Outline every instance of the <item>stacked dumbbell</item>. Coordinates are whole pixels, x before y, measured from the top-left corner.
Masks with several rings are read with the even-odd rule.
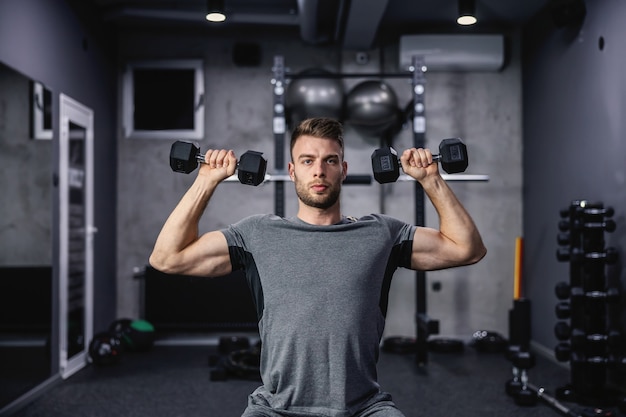
[[[572,201],[569,208],[561,211],[559,226],[557,260],[570,263],[569,282],[559,282],[554,289],[559,300],[555,310],[558,320],[553,331],[559,342],[555,348],[556,360],[570,363],[571,383],[557,390],[557,397],[563,400],[595,404],[604,404],[619,400],[623,394],[611,390],[608,383],[611,372],[624,372],[626,367],[626,355],[624,351],[624,337],[620,329],[621,294],[616,281],[606,274],[607,266],[615,263],[618,257],[615,248],[605,246],[605,233],[615,231],[616,225],[612,219],[613,209],[604,207],[602,203],[592,203],[582,200]]]
[[[535,365],[535,357],[530,351],[525,348],[518,345],[510,345],[506,353],[506,357],[512,363],[512,378],[505,383],[505,390],[508,395],[514,398],[515,403],[522,406],[532,406],[537,404],[538,399],[537,392],[529,387],[528,371]]]

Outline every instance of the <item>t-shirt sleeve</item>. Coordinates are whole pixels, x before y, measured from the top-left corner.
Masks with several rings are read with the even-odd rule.
[[[220,230],[224,235],[228,244],[231,263],[233,270],[240,270],[245,268],[248,256],[248,252],[246,244],[246,237],[255,229],[255,225],[259,218],[258,216],[252,216],[243,219]]]
[[[380,218],[387,223],[390,231],[392,235],[395,239],[394,246],[398,248],[397,259],[398,266],[405,268],[411,268],[411,259],[414,236],[417,226],[405,222],[389,216],[381,215]]]

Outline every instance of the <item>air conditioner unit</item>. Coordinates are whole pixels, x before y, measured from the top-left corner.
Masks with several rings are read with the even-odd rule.
[[[504,36],[499,34],[446,34],[444,35],[405,35],[400,38],[399,51],[399,64],[401,69],[408,70],[412,62],[414,56],[422,56],[429,71],[500,71],[504,64]]]

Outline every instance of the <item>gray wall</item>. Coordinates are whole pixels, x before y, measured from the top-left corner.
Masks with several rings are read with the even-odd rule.
[[[571,200],[586,200],[603,203],[614,208],[617,231],[606,234],[606,245],[618,248],[621,259],[616,266],[607,268],[607,277],[621,280],[622,286],[626,283],[626,272],[623,268],[626,240],[626,147],[624,117],[626,106],[624,38],[626,33],[623,21],[626,16],[626,3],[619,0],[586,1],[587,15],[580,29],[571,27],[556,28],[547,14],[538,17],[528,29],[525,40],[528,49],[525,55],[524,80],[524,229],[527,250],[524,260],[524,273],[526,293],[533,303],[533,337],[537,343],[551,350],[558,343],[552,331],[557,320],[553,309],[557,301],[554,291],[555,283],[569,280],[569,264],[556,261],[559,210],[569,207]],[[601,38],[604,42],[604,49],[600,48]]]
[[[52,151],[40,152],[34,144],[29,148],[23,147],[10,155],[13,161],[21,161],[24,166],[36,163],[41,158],[41,163],[53,167],[54,172],[58,172],[58,162],[49,158],[58,154],[58,98],[60,93],[64,93],[92,109],[95,115],[95,224],[99,230],[95,239],[95,329],[107,328],[115,313],[115,280],[116,256],[115,249],[116,165],[115,116],[115,77],[105,44],[95,30],[98,26],[79,16],[64,1],[52,0],[3,0],[0,4],[0,61],[30,78],[41,82],[52,90],[54,99],[53,118],[55,137],[51,144]],[[2,252],[7,253],[9,246],[25,247],[19,241],[7,240],[3,237],[0,243]],[[35,220],[41,216],[34,209],[24,215]],[[24,229],[24,238],[26,242],[33,237]],[[8,207],[9,202],[3,198],[2,207]],[[38,192],[35,198],[49,198]],[[59,198],[54,190],[52,198]],[[14,238],[19,239],[19,233]]]
[[[491,180],[486,183],[452,183],[453,188],[472,214],[483,234],[490,254],[477,266],[429,273],[429,282],[441,282],[442,291],[428,293],[430,315],[441,321],[441,334],[469,338],[476,329],[491,329],[507,334],[507,310],[511,307],[515,237],[522,234],[521,109],[521,72],[518,36],[514,33],[512,39],[511,61],[501,73],[427,73],[426,113],[428,146],[436,150],[440,139],[461,136],[469,146],[470,166],[468,173],[490,174]],[[282,55],[291,73],[311,68],[323,68],[336,72],[397,72],[397,46],[390,44],[371,52],[370,65],[356,65],[354,54],[329,47],[313,47],[301,43],[296,35],[257,35],[252,39],[227,35],[191,34],[183,31],[164,33],[126,31],[119,40],[120,66],[128,60],[144,59],[199,58],[205,61],[206,105],[206,132],[199,144],[203,150],[212,147],[228,147],[240,154],[248,148],[265,152],[273,171],[272,98],[271,85],[273,56]],[[137,317],[140,313],[140,283],[132,279],[134,269],[144,266],[162,224],[195,176],[173,173],[168,166],[168,151],[174,139],[125,139],[119,133],[117,254],[118,316]],[[273,211],[273,186],[249,187],[230,182],[220,187],[201,223],[201,232],[220,228],[249,214]],[[345,186],[342,202],[345,214],[358,215],[381,211],[380,194],[385,196],[385,212],[410,222],[414,221],[413,187],[406,182],[387,186]],[[386,333],[390,335],[414,335],[415,290],[413,272],[400,270],[396,274],[392,288]],[[370,154],[378,145],[377,140],[360,137],[348,124],[346,136],[349,173],[370,173]],[[262,46],[262,63],[257,67],[237,67],[232,63],[231,52],[234,42],[253,39]],[[409,78],[388,80],[403,107],[410,98]],[[397,139],[395,147],[402,150],[412,144],[411,126],[406,126]],[[296,201],[291,185],[287,184],[286,215],[296,215]],[[436,217],[431,206],[427,204],[427,223],[436,227]],[[364,79],[345,79],[345,91]]]
[[[31,93],[31,80],[18,72],[0,63],[0,166],[4,167],[0,180],[0,190],[2,190],[2,203],[0,210],[0,240],[2,247],[0,254],[0,266],[52,266],[52,220],[53,216],[52,155],[52,140],[32,140],[30,123]]]

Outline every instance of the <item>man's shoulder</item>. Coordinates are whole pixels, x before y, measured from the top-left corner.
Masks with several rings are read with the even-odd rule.
[[[237,227],[252,226],[257,226],[278,221],[283,220],[283,218],[274,214],[255,214],[243,218],[233,225]]]
[[[376,213],[370,213],[372,214],[365,215],[358,218],[351,216],[347,216],[348,218],[353,219],[357,222],[368,222],[387,223],[385,224],[394,223],[404,223],[404,222],[396,218],[389,215]]]

